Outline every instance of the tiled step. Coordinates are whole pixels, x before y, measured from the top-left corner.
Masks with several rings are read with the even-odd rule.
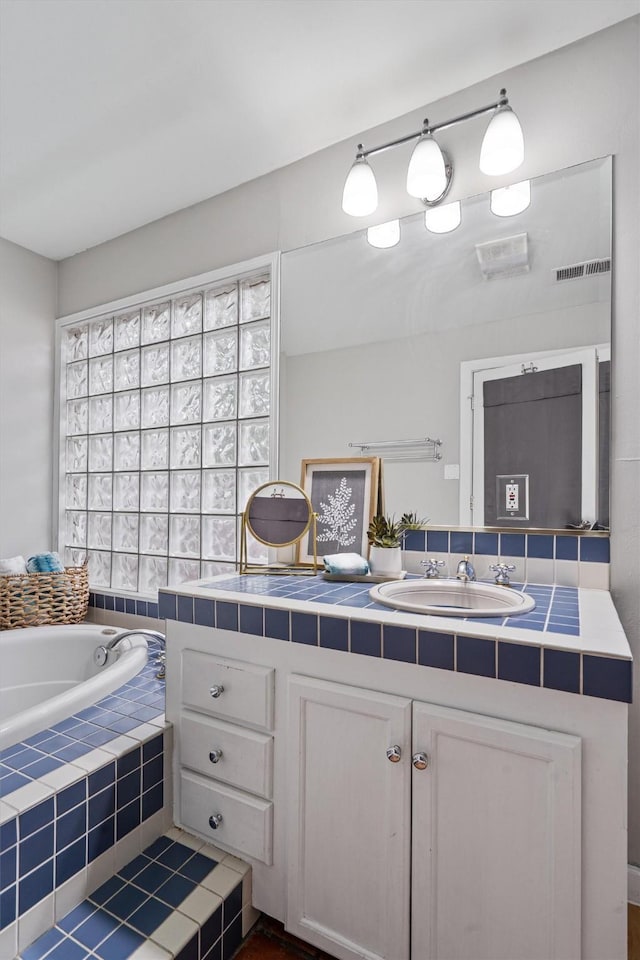
[[[229,960],[259,915],[251,906],[251,875],[249,865],[176,829],[172,829],[149,846],[22,952],[17,960],[208,960]]]

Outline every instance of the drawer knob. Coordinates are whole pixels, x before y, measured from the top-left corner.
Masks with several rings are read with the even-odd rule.
[[[401,748],[397,745],[393,745],[387,749],[386,754],[387,757],[390,762],[395,763],[399,762],[401,758]]]
[[[211,697],[215,699],[219,698],[224,691],[224,686],[216,684],[210,688],[210,693]]]
[[[214,830],[218,828],[222,824],[223,818],[222,814],[212,814],[209,819],[209,823],[210,827]]]
[[[222,759],[223,755],[223,751],[217,747],[209,753],[209,758],[211,763],[216,764]]]
[[[413,755],[412,760],[413,766],[418,770],[423,770],[427,768],[429,763],[426,753],[422,752],[418,752]]]

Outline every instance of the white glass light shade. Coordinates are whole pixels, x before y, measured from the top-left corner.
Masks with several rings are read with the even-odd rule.
[[[413,151],[408,167],[406,188],[408,193],[413,197],[431,200],[435,200],[443,194],[447,185],[447,177],[444,158],[440,147],[431,135],[427,134],[419,139]]]
[[[500,175],[508,173],[518,168],[524,160],[524,140],[521,127],[516,115],[509,106],[498,107],[491,120],[484,135],[481,148],[479,165],[482,172],[489,175]]]
[[[400,236],[400,229],[399,220],[396,219],[367,228],[367,240],[369,244],[377,248],[383,249],[393,247],[399,242]]]
[[[366,159],[360,158],[355,161],[348,174],[345,183],[343,193],[342,208],[344,212],[352,216],[367,216],[376,210],[378,203],[377,185],[373,171]]]
[[[460,225],[461,219],[461,206],[459,201],[446,204],[425,210],[425,225],[428,230],[433,233],[440,234],[449,232],[455,229]]]
[[[490,208],[492,213],[497,216],[506,217],[518,214],[528,208],[531,200],[530,181],[526,180],[518,183],[509,185],[505,187],[493,190],[490,195]]]

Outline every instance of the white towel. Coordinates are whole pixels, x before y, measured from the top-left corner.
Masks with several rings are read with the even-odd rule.
[[[329,573],[351,575],[365,575],[369,573],[369,565],[367,560],[361,556],[355,553],[342,553],[333,555],[325,555],[323,559],[325,570]]]
[[[10,558],[0,559],[0,575],[27,574],[27,569],[26,562],[23,556],[18,555]]]

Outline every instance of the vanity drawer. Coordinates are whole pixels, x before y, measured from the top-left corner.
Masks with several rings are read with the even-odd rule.
[[[181,732],[180,736],[181,764],[215,779],[266,798],[272,797],[273,737],[238,727],[217,719],[210,719],[194,713],[184,712],[181,719]]]
[[[228,720],[264,729],[271,729],[273,725],[274,669],[224,658],[187,649],[183,654],[182,700],[185,705]]]
[[[197,774],[181,770],[181,814],[182,826],[191,828],[214,843],[231,848],[239,853],[256,859],[268,865],[272,864],[272,836],[273,804],[209,780]],[[216,828],[211,827],[210,817],[221,814],[222,820]]]

